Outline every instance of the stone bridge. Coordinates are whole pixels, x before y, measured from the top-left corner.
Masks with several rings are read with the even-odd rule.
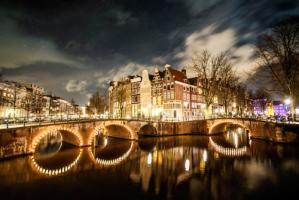
[[[213,119],[193,121],[177,122],[154,122],[138,120],[109,120],[97,120],[74,122],[25,127],[6,129],[0,130],[0,158],[3,157],[14,155],[30,153],[34,153],[37,146],[42,138],[52,131],[59,131],[63,137],[63,141],[79,147],[84,146],[91,146],[96,134],[100,132],[109,136],[132,140],[138,140],[138,137],[143,136],[165,136],[174,135],[193,134],[210,135],[219,133],[224,131],[227,124],[235,124],[245,128],[248,132],[251,138],[258,138],[273,141],[284,141],[288,142],[296,139],[296,134],[285,134],[284,125],[268,122],[249,119],[229,118],[224,118],[222,119]]]
[[[228,124],[234,124],[244,128],[251,138],[260,139],[264,139],[269,141],[278,142],[291,142],[295,140],[297,136],[299,130],[299,126],[294,124],[282,124],[271,122],[252,119],[238,118],[222,118],[218,119],[211,119],[207,120],[207,134],[214,134],[223,132]]]
[[[98,120],[96,121],[88,121],[74,122],[44,125],[25,127],[13,128],[0,130],[0,147],[2,151],[5,151],[5,148],[13,154],[16,154],[16,152],[21,152],[18,154],[30,153],[34,153],[37,146],[42,138],[48,134],[54,131],[58,131],[62,134],[63,141],[68,143],[79,147],[84,146],[91,146],[95,135],[99,132],[103,134],[108,136],[132,140],[137,140],[139,131],[142,133],[151,132],[155,134],[155,131],[152,126],[149,126],[149,123],[145,121],[121,120]],[[3,154],[10,153],[9,152]]]

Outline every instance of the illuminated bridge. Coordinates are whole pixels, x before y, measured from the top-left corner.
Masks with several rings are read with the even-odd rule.
[[[59,131],[62,136],[62,140],[67,143],[80,147],[81,146],[90,146],[92,145],[96,135],[100,134],[108,136],[132,140],[138,140],[138,137],[143,136],[163,136],[172,135],[193,134],[210,135],[222,132],[227,124],[235,124],[244,128],[252,138],[257,138],[266,139],[272,141],[286,141],[294,139],[289,135],[283,134],[283,126],[274,123],[249,119],[229,118],[224,119],[213,119],[193,121],[175,122],[157,122],[140,120],[118,119],[90,120],[75,122],[67,122],[58,124],[38,125],[27,127],[23,127],[4,129],[0,130],[0,157],[6,157],[19,154],[34,153],[39,143],[45,136],[54,131]],[[104,161],[98,160],[98,162],[105,163]]]

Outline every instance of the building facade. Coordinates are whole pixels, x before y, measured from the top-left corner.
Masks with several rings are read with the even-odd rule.
[[[198,77],[192,78],[187,78],[186,71],[184,69],[180,71],[173,68],[169,65],[166,65],[162,71],[161,71],[156,67],[151,75],[147,70],[143,70],[141,76],[129,76],[118,81],[111,81],[109,89],[109,110],[110,116],[115,117],[159,120],[172,121],[183,121],[204,119],[206,107],[205,100],[205,89],[201,81]],[[231,90],[229,95],[232,98],[226,106],[230,113],[234,114],[239,113],[244,113],[251,109],[247,100],[245,91],[239,90]],[[211,107],[213,116],[224,116],[224,100],[220,90],[221,86],[219,84],[219,89],[213,100]],[[119,91],[126,84],[131,86],[126,87],[126,98],[121,98]],[[119,110],[127,110],[124,114]],[[239,91],[242,95],[238,93]]]
[[[19,118],[37,118],[41,119],[46,116],[55,115],[65,116],[69,113],[79,112],[78,107],[63,99],[62,98],[44,94],[44,88],[41,87],[35,84],[30,84],[22,83],[11,81],[0,81],[0,118],[14,119]]]
[[[131,80],[131,117],[134,118],[140,118],[141,116],[141,112],[140,95],[140,86],[142,78],[139,76],[133,76]]]

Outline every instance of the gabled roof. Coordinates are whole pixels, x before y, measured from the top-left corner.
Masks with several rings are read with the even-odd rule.
[[[187,79],[186,75],[182,72],[174,69],[170,67],[168,67],[168,69],[170,72],[173,77],[174,75],[174,79],[177,81],[184,82],[185,79]]]

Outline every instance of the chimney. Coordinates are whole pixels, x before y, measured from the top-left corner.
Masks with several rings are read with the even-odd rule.
[[[185,77],[186,75],[186,69],[182,69],[181,72],[184,73]]]

